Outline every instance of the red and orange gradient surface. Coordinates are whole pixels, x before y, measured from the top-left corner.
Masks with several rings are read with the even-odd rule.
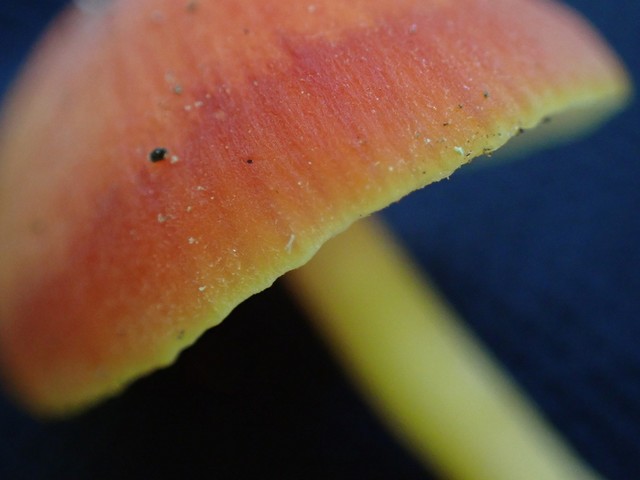
[[[69,11],[52,27],[16,86],[3,112],[0,136],[0,360],[3,375],[14,394],[34,412],[57,415],[91,403],[122,388],[134,378],[170,362],[206,329],[220,322],[240,301],[270,285],[281,274],[306,262],[324,242],[357,219],[378,210],[415,189],[445,177],[476,156],[495,150],[521,131],[568,109],[595,106],[613,109],[628,95],[629,85],[622,67],[595,32],[573,12],[546,0],[439,0],[317,1],[310,4],[293,1],[230,1],[115,0],[98,9]],[[159,146],[168,150],[164,160],[150,163],[148,154]]]

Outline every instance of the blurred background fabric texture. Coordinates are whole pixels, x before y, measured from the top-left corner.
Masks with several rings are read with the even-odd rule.
[[[583,458],[610,480],[640,479],[640,110],[636,102],[590,137],[511,162],[463,168],[449,179],[430,186],[386,210],[383,216],[470,326]],[[280,283],[271,289],[246,301],[220,326],[208,332],[172,366],[137,382],[124,394],[72,420],[54,423],[35,422],[0,395],[0,479],[132,479],[136,478],[295,479],[435,479],[399,446],[365,405]],[[59,0],[3,0],[0,6],[0,91],[4,94],[37,37],[66,2]],[[640,1],[571,0],[565,2],[584,14],[601,31],[629,68],[637,85],[640,74]]]

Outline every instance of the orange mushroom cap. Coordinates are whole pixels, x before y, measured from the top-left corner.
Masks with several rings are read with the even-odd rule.
[[[206,329],[220,322],[243,299],[269,286],[278,276],[305,263],[324,242],[357,219],[378,210],[415,189],[445,177],[476,156],[495,150],[521,131],[559,113],[591,109],[596,120],[623,104],[630,86],[621,64],[589,25],[567,8],[547,0],[318,0],[311,5],[290,0],[220,0],[213,2],[158,0],[114,0],[95,10],[67,10],[47,35],[16,86],[3,113],[0,137],[0,369],[12,393],[35,413],[60,414],[87,405],[124,387],[132,379],[169,363]]]

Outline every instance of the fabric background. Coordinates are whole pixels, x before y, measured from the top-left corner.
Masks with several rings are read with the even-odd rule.
[[[384,213],[387,220],[470,325],[575,448],[610,480],[640,479],[640,213],[640,109],[636,104],[588,139],[513,162],[481,168],[467,166],[450,179],[413,194]],[[122,395],[77,418],[49,425],[29,418],[0,396],[0,479],[130,479],[139,478],[294,479],[426,479],[431,478],[385,431],[365,406],[280,284],[240,306],[221,326],[209,332],[172,367],[145,378]],[[0,4],[0,88],[4,91],[45,23],[66,3],[61,0],[3,0]],[[567,2],[588,17],[604,34],[625,61],[637,81],[640,76],[640,1],[571,0]]]

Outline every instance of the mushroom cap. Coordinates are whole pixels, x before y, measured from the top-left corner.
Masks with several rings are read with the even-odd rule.
[[[309,6],[292,0],[191,2],[164,0],[112,1],[91,10],[69,9],[46,35],[6,103],[0,128],[0,370],[12,394],[32,411],[47,415],[65,414],[116,392],[137,377],[169,363],[206,329],[217,324],[243,299],[269,286],[280,275],[305,263],[324,242],[357,220],[450,173],[475,157],[494,150],[548,118],[568,118],[557,126],[597,122],[624,103],[631,88],[621,63],[588,24],[569,9],[547,0],[438,0],[318,1]]]

